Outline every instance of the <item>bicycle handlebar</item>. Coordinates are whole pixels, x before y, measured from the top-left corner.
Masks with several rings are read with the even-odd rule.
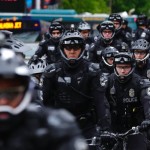
[[[92,139],[88,139],[86,140],[91,142],[87,145],[89,145],[92,146],[100,144],[102,139],[115,139],[117,142],[117,139],[123,139],[123,138],[128,136],[129,135],[133,134],[137,134],[144,130],[141,126],[135,126],[137,127],[133,127],[124,133],[118,133],[108,132],[104,132],[97,137],[96,136],[91,138]]]

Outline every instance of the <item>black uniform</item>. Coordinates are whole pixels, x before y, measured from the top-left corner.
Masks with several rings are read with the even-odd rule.
[[[68,110],[74,115],[75,115],[78,122],[81,128],[85,130],[82,131],[88,136],[85,137],[89,136],[88,130],[92,128],[98,122],[100,126],[104,128],[108,128],[108,125],[105,104],[104,105],[105,96],[103,84],[105,84],[104,79],[104,77],[100,76],[99,67],[96,66],[96,64],[91,63],[83,59],[82,60],[79,66],[75,68],[70,68],[63,62],[52,64],[47,67],[44,74],[43,85],[43,101],[44,105],[49,106],[53,106],[59,108],[64,108]],[[95,112],[95,107],[96,109],[96,115]],[[96,117],[97,114],[97,119]],[[90,136],[91,138],[91,133]]]
[[[39,46],[38,50],[36,51],[34,55],[36,55],[40,58],[44,55],[46,55],[46,60],[48,64],[56,62],[60,59],[60,52],[58,48],[59,41],[54,41],[50,39],[46,40],[45,40],[40,43]]]
[[[133,73],[131,78],[125,83],[120,83],[118,80],[117,76],[113,73],[114,74],[111,74],[108,81],[109,81],[107,86],[106,95],[108,99],[110,106],[111,113],[112,117],[112,127],[113,131],[119,132],[123,132],[128,130],[129,129],[133,126],[135,126],[140,125],[142,121],[146,119],[150,119],[150,105],[149,101],[150,97],[150,82],[146,80],[141,79],[141,77],[134,73]]]
[[[120,48],[120,46],[122,42],[121,42],[117,40],[113,39],[111,43],[109,43],[109,44],[104,42],[103,39],[100,38],[95,44],[94,49],[93,47],[93,51],[91,51],[92,55],[92,57],[91,61],[96,63],[100,63],[102,59],[102,54],[101,56],[102,50],[104,50],[106,47],[111,46],[112,46],[119,50],[118,48]]]
[[[146,29],[139,28],[135,31],[133,31],[132,36],[133,41],[135,41],[139,39],[144,39],[148,41],[149,43],[150,41],[150,30],[146,28]]]
[[[1,128],[0,129],[0,149],[3,150],[50,150],[48,149],[57,150],[72,150],[87,149],[86,143],[85,142],[80,134],[80,131],[76,124],[73,116],[69,113],[64,110],[53,110],[51,109],[45,110],[45,112],[41,115],[40,111],[38,111],[33,107],[35,106],[28,106],[28,109],[23,112],[18,116],[14,117],[11,123],[6,125],[9,125],[7,126],[3,126],[6,124],[0,124]]]
[[[109,75],[114,72],[113,66],[109,66],[104,63],[104,61],[101,61],[99,66],[100,66],[101,71],[106,74]]]
[[[148,60],[144,60],[146,61],[145,65],[144,65],[141,67],[136,66],[134,72],[139,75],[143,78],[145,78],[150,79],[150,59],[146,59]]]

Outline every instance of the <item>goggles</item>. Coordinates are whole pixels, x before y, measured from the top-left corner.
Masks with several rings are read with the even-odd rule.
[[[115,62],[126,63],[132,62],[131,61],[131,59],[125,57],[121,57],[117,58],[117,56],[114,60]]]
[[[71,51],[72,49],[76,51],[81,49],[81,45],[65,45],[64,47],[67,51]]]
[[[15,87],[4,89],[0,89],[0,100],[2,98],[6,98],[8,100],[12,100],[16,98],[18,96],[25,91],[25,87],[23,86],[17,86],[19,87]]]

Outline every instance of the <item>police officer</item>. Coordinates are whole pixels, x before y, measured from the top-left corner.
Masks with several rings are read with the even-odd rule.
[[[106,81],[104,76],[101,76],[101,72],[99,71],[99,67],[95,64],[83,59],[85,48],[85,43],[83,38],[77,30],[72,31],[68,30],[63,36],[60,41],[60,50],[62,57],[62,61],[57,63],[52,64],[47,67],[44,74],[43,83],[43,102],[45,106],[60,108],[64,108],[71,112],[74,116],[75,115],[78,123],[83,132],[84,137],[89,138],[95,135],[95,125],[98,124],[101,128],[101,130],[105,130],[109,128],[109,119],[106,110],[107,103],[106,103],[104,87]]]
[[[85,46],[85,55],[84,53],[85,58],[89,59],[90,60],[91,59],[90,52],[91,50],[94,46],[95,41],[93,35],[92,37],[91,29],[92,31],[90,24],[84,21],[80,22],[78,26],[78,30],[81,34],[85,40],[86,45]]]
[[[150,57],[149,59],[150,46],[149,42],[144,39],[139,39],[135,41],[132,45],[132,46],[131,50],[136,61],[135,73],[136,73],[142,77],[143,78],[145,78],[150,79]]]
[[[113,22],[115,27],[115,33],[116,31],[115,36],[115,38],[120,41],[122,42],[126,42],[129,46],[131,45],[132,37],[130,33],[128,32],[124,32],[124,30],[122,28],[122,23],[123,19],[119,14],[113,13],[114,14],[110,14],[108,18],[108,20]]]
[[[44,55],[46,55],[46,59],[48,64],[56,62],[60,59],[60,53],[58,48],[59,42],[60,39],[64,32],[64,28],[63,25],[58,22],[52,22],[49,28],[49,34],[50,38],[47,38],[43,41],[39,43],[39,46],[37,50],[33,56],[31,58],[29,62],[30,64],[32,61],[36,62],[38,58],[40,58]]]
[[[137,26],[137,29],[132,33],[133,41],[143,38],[142,39],[148,40],[146,41],[150,42],[150,29],[149,31],[147,24],[148,26],[147,16],[144,14],[140,14],[140,16],[139,14],[136,22]]]
[[[42,100],[42,86],[41,88],[42,84],[42,74],[44,71],[47,65],[46,60],[44,59],[39,58],[37,63],[32,62],[28,67],[29,67],[31,78],[35,84],[35,90],[37,90],[37,94],[38,94],[41,100]]]
[[[115,47],[109,46],[107,47],[103,50],[102,51],[102,61],[100,63],[100,68],[102,72],[107,74],[108,75],[109,75],[114,72],[113,64],[114,58],[115,55],[119,53],[119,52]]]
[[[50,149],[59,150],[73,150],[86,149],[87,147],[80,133],[80,131],[76,124],[73,116],[69,113],[64,110],[60,110],[46,109],[42,112],[33,104],[31,102],[33,91],[32,82],[30,82],[30,76],[29,71],[27,67],[20,57],[18,58],[13,51],[8,50],[4,49],[0,49],[0,110],[0,150],[7,150],[9,149],[14,150],[46,150]]]
[[[120,53],[115,55],[114,62],[114,73],[111,74],[108,80],[107,88],[106,90],[106,94],[108,101],[110,105],[110,108],[112,120],[112,131],[115,132],[125,132],[131,128],[131,127],[139,125],[142,123],[143,127],[147,122],[146,121],[147,119],[149,124],[150,116],[150,82],[141,78],[141,77],[134,73],[135,61],[132,57],[131,54],[125,53]],[[135,143],[131,143],[135,145],[137,144]],[[139,150],[139,147],[135,148]]]
[[[102,54],[102,50],[109,46],[112,46],[116,48],[121,45],[121,42],[117,40],[114,38],[115,34],[115,27],[113,23],[114,22],[108,21],[103,21],[102,23],[97,26],[98,32],[99,30],[100,37],[101,38],[97,40],[95,44],[94,48],[92,52],[92,60],[90,60],[96,63],[100,63],[102,59],[101,52]]]
[[[130,35],[131,37],[132,32],[132,28],[128,26],[128,20],[124,19],[122,21],[122,31],[126,33],[124,34],[129,33]]]

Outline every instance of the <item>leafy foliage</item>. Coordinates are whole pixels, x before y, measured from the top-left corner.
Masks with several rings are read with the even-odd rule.
[[[138,14],[143,13],[149,16],[150,16],[150,4],[149,0],[140,0],[142,1],[136,0],[60,0],[60,5],[59,7],[63,9],[75,9],[77,12],[78,13],[88,12],[93,13],[114,13],[126,11],[128,12],[132,9],[135,8],[135,12],[133,13]]]
[[[108,13],[110,12],[110,8],[107,5],[107,4],[106,0],[97,0],[99,1],[95,0],[62,0],[60,6],[60,8],[67,9],[74,9],[79,13],[87,12],[94,13]]]

